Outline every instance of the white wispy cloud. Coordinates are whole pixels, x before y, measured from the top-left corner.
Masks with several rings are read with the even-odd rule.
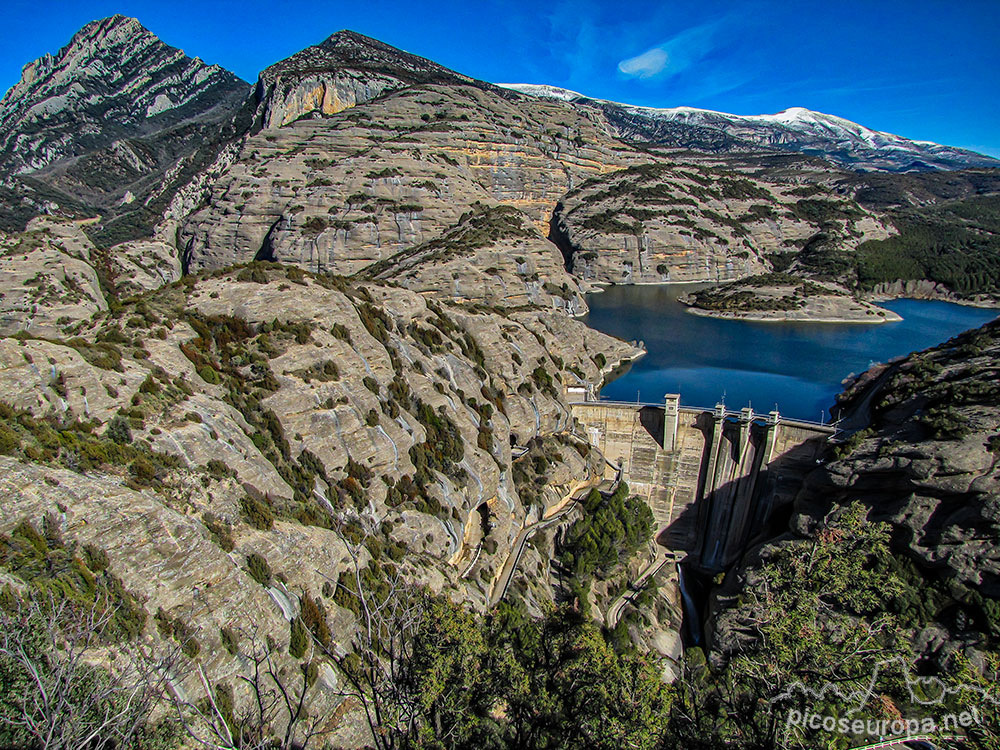
[[[618,65],[618,70],[626,76],[644,79],[651,78],[665,74],[672,77],[687,69],[708,55],[719,46],[718,38],[720,30],[728,21],[724,18],[686,29],[668,40],[633,57],[621,60]]]
[[[623,74],[640,78],[649,78],[660,73],[667,67],[669,60],[667,52],[659,47],[655,47],[639,55],[619,62],[618,68]]]

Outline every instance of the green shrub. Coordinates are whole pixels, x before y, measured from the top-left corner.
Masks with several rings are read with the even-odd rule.
[[[236,656],[238,652],[239,638],[238,633],[232,629],[227,627],[222,627],[220,630],[220,639],[223,646],[230,655]]]
[[[305,235],[314,237],[322,233],[327,227],[327,221],[323,218],[319,216],[310,216],[302,225],[302,230]]]
[[[991,435],[987,440],[987,449],[995,455],[1000,455],[1000,435]]]
[[[129,420],[119,412],[109,422],[105,435],[109,439],[118,444],[128,444],[132,442],[132,437]]]
[[[274,514],[270,504],[266,501],[247,495],[240,500],[241,508],[248,523],[255,528],[262,530],[269,530],[273,528],[274,522]]]
[[[206,465],[206,469],[211,476],[216,479],[221,480],[228,477],[237,477],[236,471],[230,467],[224,462],[217,459],[210,459]]]
[[[270,585],[272,578],[272,571],[266,559],[258,553],[251,553],[247,558],[247,572],[252,578],[265,587]]]
[[[83,559],[89,569],[95,573],[99,573],[107,570],[110,564],[109,556],[105,550],[96,546],[87,544],[83,546]]]
[[[345,341],[349,344],[352,344],[351,336],[348,328],[342,324],[338,323],[334,323],[330,330],[330,334],[336,338]]]
[[[235,542],[230,524],[218,518],[212,512],[207,512],[202,516],[202,520],[217,545],[225,552],[231,552],[235,547]]]
[[[327,614],[321,603],[314,600],[307,591],[300,600],[301,606],[300,616],[302,621],[316,639],[324,648],[328,648],[333,640],[327,621]]]
[[[243,282],[249,282],[261,284],[268,284],[268,278],[263,267],[257,264],[251,264],[239,272],[237,276],[237,280]]]
[[[594,574],[605,575],[649,540],[653,530],[653,516],[647,504],[639,496],[629,496],[627,483],[622,482],[614,494],[607,498],[595,488],[583,502],[585,512],[582,519],[574,523],[567,532],[559,551],[560,562],[580,581],[586,581]]]
[[[155,482],[157,478],[156,468],[147,458],[140,456],[133,460],[129,468],[133,479],[139,484],[143,486],[149,486]]]
[[[223,380],[217,370],[210,366],[206,365],[197,370],[200,378],[210,385],[219,385]]]
[[[302,658],[305,654],[307,650],[309,642],[309,634],[300,617],[297,617],[292,620],[289,647],[289,654],[295,658]]]
[[[0,424],[0,454],[12,454],[20,448],[20,441],[16,433],[4,426]]]

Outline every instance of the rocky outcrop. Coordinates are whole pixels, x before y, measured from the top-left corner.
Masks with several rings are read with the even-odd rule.
[[[365,277],[395,282],[413,290],[427,293],[444,292],[454,298],[507,307],[530,305],[560,309],[572,315],[586,312],[586,304],[575,279],[567,273],[558,249],[544,239],[522,213],[513,207],[475,205],[440,237],[401,251],[365,269]]]
[[[334,34],[320,44],[308,48],[264,70],[258,80],[256,91],[262,127],[273,128],[286,125],[307,114],[331,115],[373,99],[387,92],[412,85],[433,83],[456,84],[473,84],[474,80],[423,58],[403,52],[379,41],[345,29]]]
[[[232,485],[214,483],[210,493],[195,494],[193,501],[177,502],[157,493],[131,490],[114,476],[91,475],[0,457],[0,494],[4,499],[4,512],[0,518],[0,539],[24,521],[39,529],[45,524],[69,544],[103,551],[107,555],[108,569],[144,610],[147,641],[163,654],[172,649],[168,637],[157,627],[160,621],[174,622],[184,627],[196,649],[197,663],[217,684],[232,683],[238,700],[248,700],[239,678],[245,667],[240,655],[229,651],[225,637],[235,638],[243,650],[262,646],[266,638],[275,641],[283,669],[295,670],[296,660],[281,654],[288,651],[291,631],[290,619],[300,612],[300,597],[309,595],[329,610],[329,625],[340,634],[351,616],[320,595],[324,583],[340,569],[347,569],[350,559],[344,540],[332,530],[280,522],[268,533],[238,524],[232,531],[231,548],[222,549],[203,519],[214,518],[224,525],[238,518]],[[365,735],[357,736],[364,721],[337,688],[338,678],[328,664],[321,666],[318,688],[310,696],[310,709],[332,716],[326,725],[332,739],[353,746],[365,743]],[[181,658],[172,685],[183,695],[203,695],[194,662]],[[264,586],[249,573],[248,556],[259,555],[271,565],[275,577]]]
[[[1000,599],[1000,478],[1000,394],[997,378],[1000,355],[1000,324],[995,322],[927,351],[911,356],[869,377],[862,376],[842,397],[841,408],[849,420],[854,410],[869,412],[869,426],[850,437],[839,450],[840,457],[811,473],[797,501],[793,528],[806,532],[829,506],[857,499],[870,507],[869,518],[891,522],[897,547],[913,558],[923,570],[959,587]]]
[[[205,204],[181,222],[179,241],[190,269],[215,268],[259,258],[297,264],[316,272],[352,274],[403,261],[405,257],[419,257],[424,288],[471,299],[495,299],[543,293],[545,284],[573,288],[550,244],[543,242],[538,232],[547,233],[552,210],[566,190],[594,174],[615,169],[639,157],[613,141],[590,120],[576,117],[562,104],[538,102],[527,107],[479,87],[428,85],[406,89],[322,119],[303,118],[281,128],[263,130],[244,142],[231,166],[204,187]],[[474,242],[483,249],[481,263],[447,264],[440,253],[422,252],[435,243],[447,243],[445,235],[467,234],[462,222],[483,212],[514,211],[521,217],[512,223],[535,228],[520,252],[499,251],[489,258],[490,232],[479,231]]]
[[[324,612],[335,654],[348,650],[357,622],[337,582],[353,580],[354,565],[390,565],[402,578],[484,610],[521,529],[563,504],[575,489],[603,479],[605,459],[574,433],[564,387],[600,381],[602,367],[638,355],[634,347],[600,334],[564,313],[527,304],[505,307],[450,301],[382,283],[352,284],[290,266],[257,263],[241,269],[184,278],[87,323],[74,339],[0,338],[0,454],[0,540],[22,521],[57,531],[64,542],[106,549],[111,570],[149,613],[180,622],[200,645],[200,662],[213,684],[235,679],[246,664],[227,650],[226,632],[274,638],[283,653],[289,650],[291,623],[308,598]],[[311,651],[322,678],[309,709],[331,715],[332,739],[347,746],[364,745],[364,720],[336,688],[340,677],[330,661]],[[270,581],[254,580],[251,556],[267,561]],[[546,608],[551,594],[539,590],[532,612]],[[536,446],[516,464],[514,446]],[[544,458],[545,474],[537,482],[535,457]],[[363,545],[354,535],[372,534]]]
[[[106,256],[111,276],[118,293],[124,296],[128,296],[154,290],[180,279],[182,272],[181,264],[174,247],[163,240],[150,239],[131,241],[119,244]]]
[[[134,19],[118,15],[88,24],[56,55],[46,55],[25,66],[20,81],[0,100],[0,164],[5,174],[23,174],[40,170],[68,157],[78,157],[103,147],[137,172],[148,171],[148,156],[120,138],[139,136],[193,117],[205,117],[247,91],[236,77],[217,66],[210,66],[166,45]]]
[[[107,309],[107,304],[93,265],[96,260],[94,247],[78,224],[39,217],[31,222],[26,232],[14,235],[0,234],[0,335],[10,335],[21,330],[37,337],[61,336],[98,312]]]
[[[680,301],[689,306],[689,312],[705,316],[749,320],[864,323],[896,322],[902,319],[897,313],[861,299],[842,286],[827,282],[819,283],[786,273],[768,273],[754,276],[735,282],[696,291],[681,297]]]
[[[210,150],[233,129],[233,119],[250,91],[249,86],[218,66],[210,66],[165,44],[130,17],[115,16],[85,25],[62,50],[25,65],[21,80],[0,100],[0,183],[14,191],[15,199],[5,206],[0,219],[7,228],[21,227],[26,217],[39,212],[79,215],[105,214],[105,218],[151,211],[155,220],[154,198],[172,181],[163,182],[173,166],[184,163],[183,171],[199,168],[203,150]],[[133,216],[149,232],[150,216]]]
[[[560,241],[575,276],[602,283],[657,283],[671,281],[731,281],[779,267],[793,266],[801,251],[821,247],[826,254],[852,248],[862,241],[887,237],[893,229],[855,203],[819,185],[802,185],[784,178],[781,172],[743,169],[737,164],[701,163],[664,158],[590,180],[565,195],[553,220],[553,232]]]
[[[38,417],[53,414],[107,424],[122,405],[133,418],[132,437],[196,470],[218,461],[232,469],[239,483],[255,497],[270,498],[278,507],[304,499],[292,489],[286,463],[306,454],[318,460],[317,494],[338,509],[353,490],[348,478],[363,468],[366,504],[381,517],[392,518],[404,536],[413,528],[415,497],[392,489],[405,477],[424,476],[420,497],[434,501],[437,511],[422,510],[430,527],[412,541],[421,552],[445,560],[461,557],[466,525],[480,522],[475,508],[487,504],[511,535],[498,541],[502,553],[528,514],[511,474],[511,446],[572,427],[563,387],[601,377],[595,357],[600,352],[611,362],[636,355],[634,348],[595,332],[562,313],[526,306],[518,311],[433,302],[401,287],[332,288],[294,270],[255,268],[209,277],[192,284],[170,287],[85,330],[83,338],[66,343],[7,339],[0,351],[0,396],[12,406],[28,409]],[[229,394],[244,362],[269,383],[256,401],[244,402]],[[425,466],[425,441],[458,440],[460,458]],[[218,337],[240,336],[239,360],[231,362],[198,321],[219,327]],[[281,436],[259,442],[263,424],[279,424]],[[447,429],[432,418],[443,414]]]

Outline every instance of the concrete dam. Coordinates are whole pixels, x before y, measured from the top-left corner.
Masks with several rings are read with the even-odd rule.
[[[710,574],[720,572],[737,560],[755,534],[763,528],[772,510],[792,500],[805,473],[813,467],[836,429],[831,425],[784,419],[775,411],[759,415],[749,407],[733,412],[720,403],[711,409],[679,406],[679,394],[667,394],[662,405],[586,400],[571,403],[572,412],[592,444],[611,462],[607,469],[609,479],[620,470],[633,492],[645,498],[656,519],[658,544],[694,565],[697,569]]]

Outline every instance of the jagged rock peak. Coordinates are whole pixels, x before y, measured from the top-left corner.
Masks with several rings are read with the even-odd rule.
[[[59,70],[80,75],[97,74],[102,71],[89,69],[95,61],[124,48],[144,48],[159,41],[155,36],[141,25],[137,19],[118,14],[101,20],[91,21],[74,34],[69,43],[58,51],[57,55],[47,54],[23,66],[21,80],[7,92],[2,101],[2,105],[10,105],[13,101],[30,95],[35,84]]]
[[[181,50],[168,46],[134,19],[120,14],[86,24],[56,55],[47,54],[24,67],[21,80],[6,93],[0,104],[0,172],[9,174],[31,172],[118,138],[131,136],[146,128],[147,119],[168,113],[166,119],[178,121],[194,115],[198,116],[239,91],[241,96],[247,85],[226,70],[186,56]]]
[[[117,39],[145,35],[154,36],[135,18],[119,14],[115,14],[108,17],[92,21],[85,25],[74,35],[69,44],[64,50],[68,49],[87,40]]]
[[[394,53],[399,53],[401,51],[381,41],[348,29],[343,29],[332,34],[319,45],[326,47],[365,47],[379,49]]]
[[[107,47],[114,38],[128,38],[133,39],[144,34],[151,35],[136,19],[118,14],[110,17],[90,22],[76,32],[69,43],[54,56],[48,53],[33,61],[26,63],[23,68],[20,83],[11,88],[4,100],[23,94],[32,83],[51,72],[57,65],[74,56],[86,47],[99,44]]]

